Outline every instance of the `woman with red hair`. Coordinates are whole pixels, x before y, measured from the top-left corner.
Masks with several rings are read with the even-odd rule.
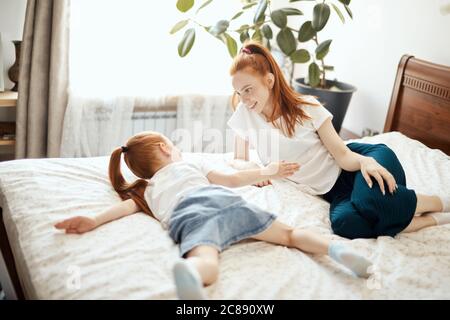
[[[285,80],[279,67],[269,51],[257,42],[247,42],[235,58],[230,69],[235,96],[240,101],[228,123],[237,135],[235,147],[235,159],[248,160],[249,145],[255,148],[264,165],[276,159],[301,163],[301,168],[288,179],[296,183],[304,190],[313,195],[320,195],[330,203],[330,213],[331,227],[336,234],[348,238],[374,238],[380,236],[394,236],[400,232],[412,232],[426,227],[450,222],[450,213],[441,213],[450,211],[450,197],[445,194],[441,197],[418,194],[413,190],[407,189],[405,174],[401,165],[394,152],[383,144],[344,143],[336,132],[331,122],[332,116],[314,97],[301,95],[293,90]],[[436,212],[427,215],[415,216],[426,212]],[[269,131],[272,144],[268,147]],[[268,185],[269,181],[264,181],[260,186]]]

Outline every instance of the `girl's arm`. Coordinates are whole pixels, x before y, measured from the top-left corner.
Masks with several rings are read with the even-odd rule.
[[[76,216],[62,221],[55,224],[55,228],[60,229],[64,229],[66,233],[75,233],[79,234],[90,231],[105,223],[133,214],[140,211],[140,209],[137,205],[132,199],[128,199],[117,204],[113,206],[102,212],[93,218],[84,216]]]
[[[282,161],[277,163],[272,163],[262,168],[250,170],[243,170],[233,174],[225,174],[215,171],[211,171],[207,176],[208,180],[213,184],[216,184],[234,188],[254,184],[271,179],[279,179],[288,177],[295,173],[300,167],[298,163],[287,163]]]
[[[374,158],[363,156],[350,150],[339,136],[334,128],[332,124],[331,118],[328,118],[317,131],[322,142],[337,162],[341,168],[347,171],[356,171],[361,170],[363,176],[370,188],[372,187],[372,182],[370,176],[374,177],[377,181],[383,194],[385,194],[385,190],[383,180],[383,178],[386,182],[390,192],[393,193],[396,187],[396,183],[394,178],[391,173],[378,163]]]

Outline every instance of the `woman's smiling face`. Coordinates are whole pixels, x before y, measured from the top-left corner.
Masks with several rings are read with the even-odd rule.
[[[270,73],[263,77],[257,74],[252,72],[248,69],[236,72],[232,77],[232,85],[241,102],[250,110],[259,113],[263,112],[267,116],[272,111],[271,90],[273,86],[273,75]]]

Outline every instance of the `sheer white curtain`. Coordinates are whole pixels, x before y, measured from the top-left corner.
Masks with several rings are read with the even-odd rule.
[[[102,109],[114,110],[114,121],[131,120],[131,114],[134,98],[143,97],[156,98],[169,95],[187,95],[198,94],[208,96],[226,96],[232,92],[228,71],[231,59],[224,44],[204,31],[197,28],[195,43],[189,55],[183,58],[178,57],[177,46],[182,37],[184,29],[171,36],[169,32],[175,23],[187,17],[176,10],[176,1],[122,0],[77,0],[71,3],[69,102],[64,124],[62,150],[63,156],[92,156],[105,154],[106,150],[97,150],[91,145],[89,153],[83,152],[82,141],[76,138],[82,134],[88,139],[91,135],[105,134],[101,139],[113,146],[121,144],[124,138],[120,131],[109,135],[92,122],[98,117],[93,115],[94,111],[86,109],[96,107]],[[230,18],[242,5],[240,1],[218,0],[205,7],[196,18],[207,26],[222,18]],[[197,1],[192,13],[204,2]],[[125,130],[125,126],[119,126],[116,130]],[[114,127],[112,123],[103,127]],[[86,122],[85,116],[91,117]],[[78,119],[76,124],[73,119]]]

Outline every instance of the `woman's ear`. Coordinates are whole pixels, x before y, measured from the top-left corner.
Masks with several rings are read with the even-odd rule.
[[[270,89],[272,89],[274,85],[275,79],[274,74],[269,72],[268,74],[267,72],[266,78],[267,84]]]

